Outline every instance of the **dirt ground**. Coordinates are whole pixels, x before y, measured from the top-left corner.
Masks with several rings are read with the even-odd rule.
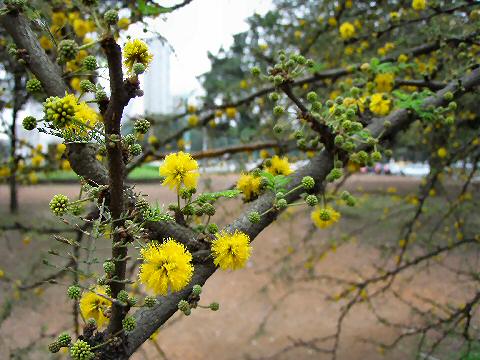
[[[305,341],[330,335],[334,332],[343,301],[335,302],[326,299],[336,293],[338,285],[325,279],[310,281],[297,280],[308,270],[295,268],[279,270],[280,261],[292,243],[303,238],[311,223],[305,214],[269,227],[255,241],[253,254],[247,268],[233,272],[217,271],[208,281],[202,294],[201,304],[217,301],[221,308],[217,313],[204,309],[195,309],[190,317],[175,315],[159,332],[155,342],[149,340],[132,358],[136,360],[164,358],[159,354],[159,346],[168,360],[233,359],[330,359],[329,355],[301,345],[289,351],[281,351],[300,338]],[[0,325],[0,359],[44,360],[53,358],[44,349],[48,336],[72,328],[71,305],[65,297],[65,286],[70,283],[67,276],[58,281],[64,286],[45,286],[33,291],[21,292],[15,297],[11,282],[17,279],[25,279],[24,283],[55,271],[41,264],[45,251],[54,242],[50,238],[35,239],[26,245],[18,231],[0,234],[1,257],[0,264],[10,282],[0,280],[0,302],[4,304],[6,299],[13,294],[14,300],[11,313]],[[388,341],[399,335],[398,331],[381,325],[366,305],[362,304],[356,307],[347,317],[344,323],[337,360],[373,359],[413,359],[409,341],[386,354],[382,354],[378,347],[362,340],[367,338],[379,341]],[[371,245],[362,241],[361,234],[358,239],[332,251],[314,266],[315,273],[353,279],[352,268],[366,272],[371,271],[371,263],[380,255]],[[20,191],[21,217],[38,226],[59,225],[57,221],[47,214],[48,202],[55,193],[63,193],[73,198],[78,193],[78,187],[68,184],[21,187]],[[440,300],[461,301],[454,277],[446,270],[437,269],[420,275],[407,286],[398,285],[397,289],[407,298],[413,299],[416,294]],[[417,180],[403,178],[360,176],[349,180],[346,187],[354,190],[383,191],[393,183],[400,193],[419,185]],[[408,308],[392,298],[384,297],[374,305],[379,313],[399,323],[407,323],[413,319]],[[137,184],[137,189],[149,195],[149,202],[169,203],[175,196],[158,184]],[[16,220],[7,215],[7,188],[0,185],[0,221],[10,223]],[[237,201],[229,201],[217,212],[222,214],[221,223],[234,216],[241,203]],[[330,231],[317,231],[309,241],[324,247],[334,234]],[[221,189],[231,184],[234,176],[213,176],[213,189]],[[47,338],[37,344],[33,344],[40,336],[42,327]],[[342,220],[334,232],[349,226],[346,220]],[[296,280],[292,281],[286,272],[295,272]],[[306,254],[294,253],[293,258],[304,258]],[[327,347],[332,342],[326,342],[319,347]],[[11,357],[14,352],[19,357]]]

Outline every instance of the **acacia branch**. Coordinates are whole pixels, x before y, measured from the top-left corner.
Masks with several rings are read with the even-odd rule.
[[[177,305],[179,301],[188,297],[194,284],[203,285],[216,269],[210,257],[205,262],[195,265],[195,271],[191,283],[183,290],[158,299],[160,303],[151,309],[141,309],[135,313],[137,324],[136,329],[129,335],[127,352],[129,356],[177,311]],[[253,225],[248,219],[248,214],[252,211],[263,213],[270,208],[273,201],[273,194],[266,193],[253,202],[251,207],[242,213],[237,220],[227,227],[228,232],[238,230],[247,234],[253,241],[258,234],[275,220],[278,213],[271,212],[264,215],[259,223]],[[375,118],[368,127],[373,137],[387,138],[394,135],[407,126],[415,119],[414,114],[404,109],[392,112],[389,116],[382,118]],[[324,150],[303,167],[293,174],[287,191],[299,185],[303,176],[312,176],[318,183],[322,183],[333,166],[333,161],[328,151]],[[458,80],[453,81],[447,86],[432,96],[424,100],[424,106],[439,106],[445,104],[444,94],[450,90],[456,98],[480,84],[480,69],[476,68],[469,74]],[[195,239],[191,231],[177,225],[180,227],[175,234],[180,237],[175,239],[188,243]],[[290,203],[301,195],[302,190],[297,190],[287,195],[287,199]],[[160,226],[155,238],[160,239],[167,235]],[[383,124],[388,120],[392,125],[386,129]],[[367,145],[360,145],[360,149]],[[459,82],[463,85],[459,88]],[[185,229],[183,234],[181,229]]]

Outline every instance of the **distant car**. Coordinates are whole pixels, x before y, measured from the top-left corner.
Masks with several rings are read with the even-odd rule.
[[[407,165],[401,169],[401,174],[403,175],[417,177],[422,177],[427,176],[430,172],[430,168],[428,164],[422,163],[413,163]]]

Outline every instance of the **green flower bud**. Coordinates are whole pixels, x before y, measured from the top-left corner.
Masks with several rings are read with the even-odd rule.
[[[135,318],[130,316],[131,317],[127,317],[122,320],[122,326],[123,328],[126,332],[130,332],[134,330],[136,326],[136,320]]]
[[[95,57],[96,56],[90,55],[88,56],[86,56],[83,61],[83,65],[86,70],[93,71],[97,69],[97,61]]]
[[[197,284],[195,284],[192,289],[192,294],[195,296],[199,296],[201,294],[202,290],[202,286]]]
[[[285,110],[282,106],[278,105],[276,106],[275,106],[273,110],[273,114],[276,116],[281,116],[285,111]]]
[[[22,125],[24,129],[30,131],[36,128],[37,125],[37,121],[35,117],[31,116],[28,116],[24,118],[22,122]]]
[[[135,210],[138,212],[142,213],[146,210],[149,209],[149,204],[147,200],[146,201],[143,197],[139,197],[135,204]]]
[[[253,67],[252,67],[250,71],[252,75],[256,77],[260,75],[261,73],[260,69],[256,66],[255,66]]]
[[[217,224],[213,223],[209,223],[211,224],[208,224],[207,228],[207,232],[211,234],[213,234],[217,233],[219,229]]]
[[[248,219],[251,223],[255,224],[259,222],[260,222],[261,218],[260,214],[258,212],[254,211],[253,211],[248,214]]]
[[[110,261],[107,261],[103,263],[103,268],[105,272],[106,273],[110,275],[114,273],[115,271],[115,266],[114,262]]]
[[[313,195],[308,195],[305,199],[305,200],[309,207],[310,206],[312,207],[317,205],[318,204],[318,200],[317,196]]]
[[[301,55],[297,55],[292,59],[295,61],[299,64],[301,65],[305,65],[307,61],[305,57]]]
[[[69,201],[68,197],[62,194],[56,194],[52,199],[49,204],[51,210],[56,216],[60,216],[64,215],[67,211],[68,209]]]
[[[360,92],[360,89],[357,87],[352,87],[350,90],[351,95],[354,97],[355,97],[359,96]]]
[[[27,92],[32,93],[37,93],[42,91],[42,85],[39,79],[34,78],[29,80],[28,80],[26,84],[26,88]]]
[[[456,110],[457,108],[457,103],[452,101],[452,103],[451,101],[448,105],[448,109],[452,111]]]
[[[326,179],[328,182],[332,182],[339,179],[343,176],[343,170],[340,168],[333,168],[327,176]]]
[[[304,189],[309,190],[313,189],[315,185],[315,180],[310,176],[306,176],[302,178],[301,183]]]
[[[453,100],[453,93],[449,91],[448,91],[443,95],[443,99],[447,101],[449,101]]]
[[[65,63],[71,60],[74,60],[77,55],[78,51],[78,47],[77,43],[73,40],[67,39],[60,41],[57,48],[58,60],[61,64]]]
[[[371,159],[374,161],[380,161],[382,158],[382,156],[380,152],[378,151],[376,151],[371,154]]]
[[[209,308],[213,311],[218,311],[219,309],[219,304],[216,302],[212,302],[209,306]]]
[[[134,296],[130,296],[128,299],[128,304],[133,307],[134,306],[137,304],[137,298]]]
[[[278,134],[282,133],[283,132],[283,128],[280,124],[276,124],[273,128],[273,131]]]
[[[343,144],[344,142],[344,137],[341,135],[336,135],[334,139],[334,141],[335,145],[339,146]]]
[[[81,288],[75,285],[73,285],[68,287],[67,292],[68,297],[73,300],[79,300],[81,296]]]
[[[300,130],[296,130],[294,134],[294,136],[296,139],[300,139],[304,137],[304,135],[302,131]]]
[[[106,23],[110,25],[114,25],[118,22],[119,18],[118,11],[114,9],[109,9],[111,10],[106,11],[104,15],[104,19]]]
[[[274,83],[275,85],[279,85],[283,83],[284,79],[283,76],[279,75],[275,75],[277,76],[274,76]]]
[[[81,80],[80,83],[80,90],[83,92],[87,93],[88,92],[92,92],[96,90],[95,86],[91,81],[87,80]]]
[[[179,310],[183,312],[186,316],[190,315],[191,310],[190,305],[186,300],[180,300],[177,306]]]
[[[280,99],[280,95],[276,92],[273,92],[269,95],[269,99],[274,102],[276,102]]]
[[[314,92],[312,91],[307,94],[307,100],[312,103],[316,101],[317,101],[318,97],[318,95]]]
[[[202,207],[203,212],[207,215],[209,216],[213,216],[214,215],[216,210],[214,206],[213,205],[209,203],[205,203]]]
[[[60,350],[62,346],[57,342],[59,341],[55,341],[55,342],[49,344],[48,346],[48,350],[52,353],[58,353]]]
[[[196,208],[195,211],[195,215],[198,216],[202,216],[204,213],[202,208],[200,207],[198,208]]]
[[[150,127],[150,122],[146,119],[139,119],[135,121],[134,126],[134,131],[138,133],[143,134],[147,133]]]
[[[127,291],[125,290],[120,290],[118,294],[117,295],[117,299],[123,303],[127,304],[128,303],[129,295]]]
[[[128,149],[130,154],[133,156],[137,156],[141,154],[142,152],[142,148],[140,144],[136,143],[137,144],[129,145]]]
[[[70,354],[73,360],[93,360],[94,356],[96,355],[92,352],[91,347],[86,341],[81,340],[77,340],[70,348]]]
[[[136,138],[134,134],[128,134],[124,136],[123,140],[126,145],[132,145],[136,142]]]
[[[321,102],[317,101],[316,101],[314,102],[313,102],[311,106],[311,110],[314,112],[318,112],[321,111],[322,107],[322,106]]]
[[[350,152],[354,150],[355,148],[355,144],[353,142],[349,141],[346,142],[341,146],[343,150],[348,151],[346,152]]]
[[[280,209],[285,209],[288,205],[287,201],[284,199],[279,199],[276,203],[277,208]]]
[[[146,70],[146,68],[144,64],[140,63],[135,63],[132,68],[134,73],[134,74],[138,75],[143,74]]]
[[[71,336],[67,333],[63,333],[59,335],[57,339],[57,343],[62,347],[67,347],[70,345],[71,341]]]
[[[186,206],[182,209],[182,213],[185,215],[194,215],[195,211],[193,206],[192,205],[188,205]]]
[[[107,94],[104,89],[100,88],[97,88],[95,94],[95,101],[100,102],[107,100],[108,98]]]

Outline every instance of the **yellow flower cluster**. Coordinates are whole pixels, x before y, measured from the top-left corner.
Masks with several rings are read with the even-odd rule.
[[[391,109],[391,100],[385,97],[386,96],[382,93],[376,93],[371,96],[371,98],[369,108],[372,113],[379,116],[387,116]]]
[[[278,155],[274,155],[270,160],[267,167],[266,166],[266,171],[274,175],[288,175],[292,173],[293,172],[291,168],[287,157],[282,157],[281,159]]]
[[[347,40],[355,36],[355,29],[354,25],[349,22],[343,22],[339,28],[339,32],[342,39]]]
[[[413,0],[412,3],[412,8],[417,11],[420,11],[425,9],[427,5],[427,1],[425,0]]]
[[[228,118],[232,119],[236,117],[237,111],[235,107],[229,107],[227,108],[226,108],[225,112]]]
[[[51,97],[47,98],[43,105],[46,120],[54,125],[54,127],[61,129],[66,128],[83,132],[85,131],[85,127],[90,128],[94,127],[101,119],[98,113],[94,110],[85,102],[78,103],[76,97],[72,94],[66,94],[63,98],[55,97]]]
[[[255,176],[251,174],[242,174],[239,178],[237,182],[236,188],[241,191],[242,191],[245,201],[250,201],[256,198],[260,194],[261,188],[261,176]]]
[[[159,175],[165,177],[162,185],[167,186],[171,189],[175,188],[178,190],[182,185],[188,188],[195,188],[196,186],[199,175],[197,162],[192,157],[189,153],[179,152],[170,154],[166,156],[164,162],[159,169]]]
[[[323,208],[319,207],[311,213],[311,219],[315,225],[319,228],[323,229],[329,227],[335,223],[340,219],[341,214],[330,206],[327,206]]]
[[[392,91],[394,85],[395,77],[394,73],[379,73],[381,74],[377,74],[374,80],[376,85],[376,90],[379,92],[388,92]]]
[[[438,149],[437,152],[438,157],[443,158],[445,158],[448,154],[447,149],[443,147],[442,147]]]
[[[129,41],[125,44],[123,51],[124,60],[124,64],[130,73],[133,73],[133,67],[136,63],[143,64],[146,69],[151,62],[153,58],[153,56],[150,52],[148,47],[146,43],[138,39],[133,40]]]
[[[111,302],[98,294],[106,295],[106,292],[104,288],[98,285],[93,291],[89,291],[84,293],[80,301],[80,310],[83,318],[86,320],[93,318],[97,322],[98,327],[102,327],[109,319],[104,315],[111,305]]]
[[[232,270],[239,269],[244,267],[251,253],[250,239],[248,235],[237,230],[232,234],[224,231],[216,234],[216,239],[212,241],[211,248],[212,254],[214,258],[214,264],[218,266],[223,270],[232,269]]]
[[[141,257],[144,263],[140,266],[139,281],[156,294],[167,295],[168,291],[175,292],[182,290],[189,283],[193,273],[192,256],[183,244],[178,243],[174,239],[168,238],[163,244],[153,243],[148,244],[147,247],[141,250]]]

